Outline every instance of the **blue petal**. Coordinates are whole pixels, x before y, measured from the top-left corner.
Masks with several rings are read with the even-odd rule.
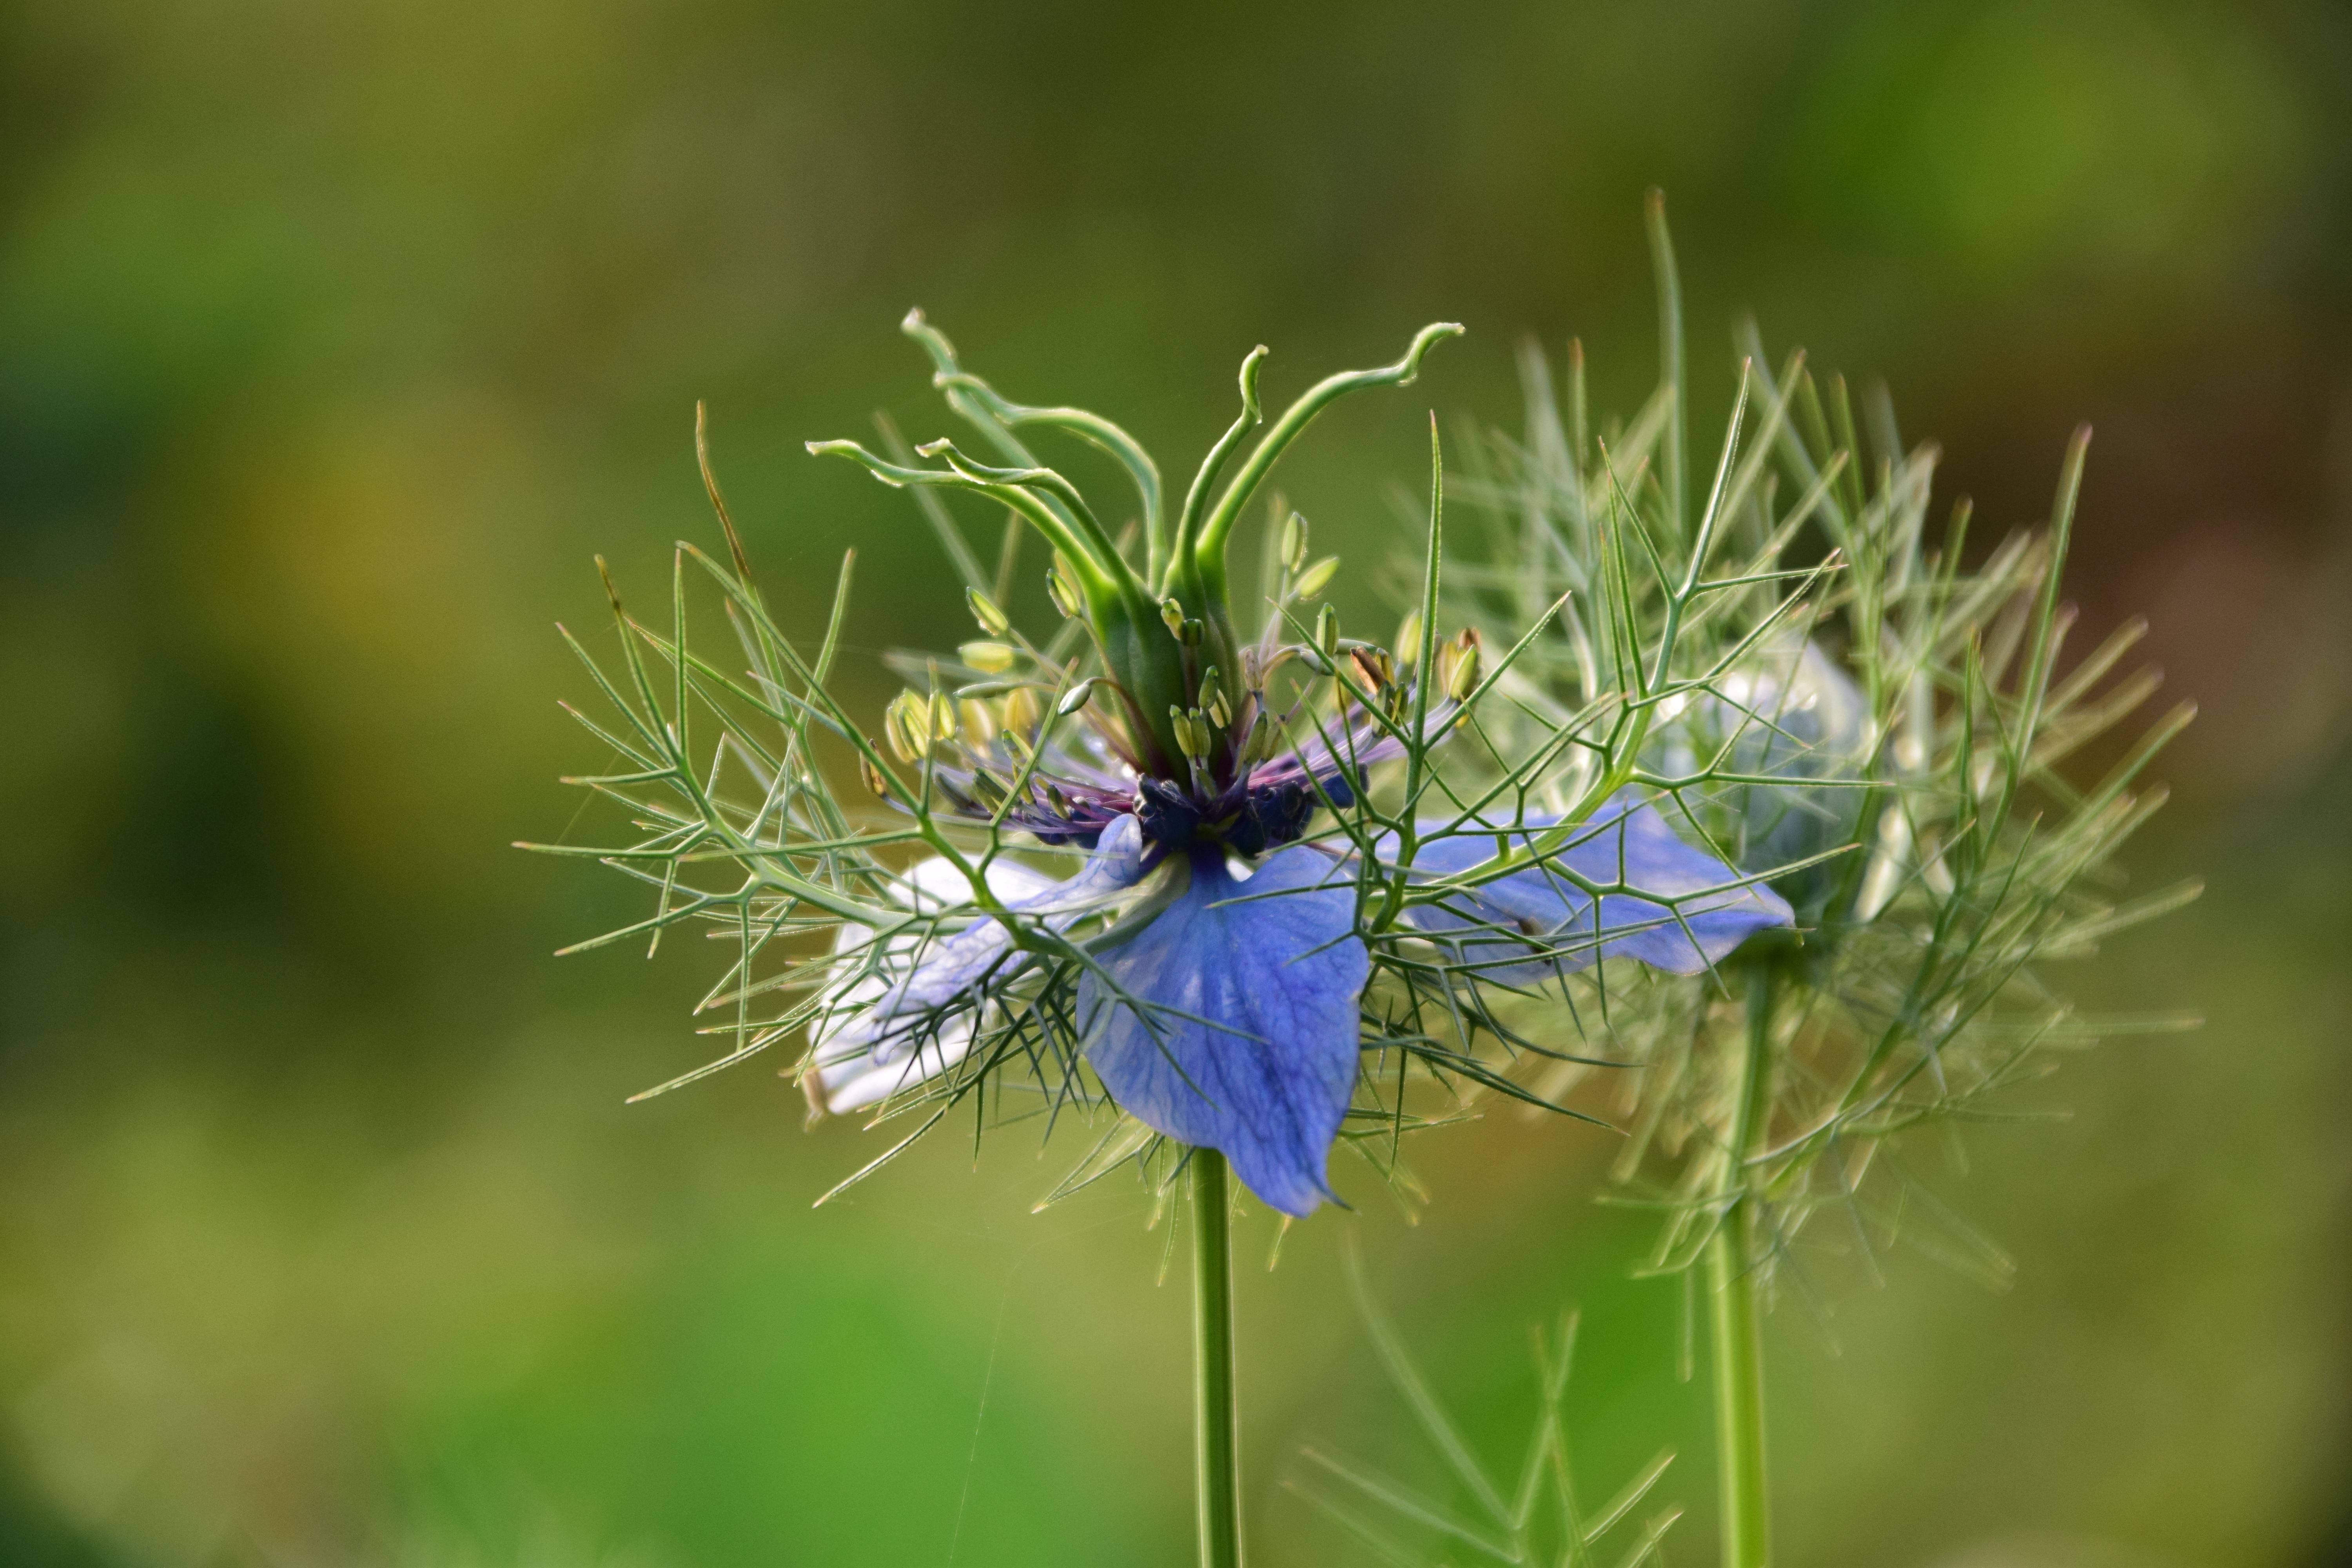
[[[1583,968],[1601,957],[1627,956],[1675,973],[1698,973],[1718,962],[1758,929],[1794,924],[1789,904],[1763,885],[1732,888],[1740,873],[1680,840],[1655,807],[1629,787],[1610,797],[1545,864],[1506,876],[1409,913],[1414,925],[1459,942],[1463,962],[1479,966],[1475,973],[1511,984],[1533,984],[1562,969]],[[1415,872],[1443,877],[1466,870],[1496,856],[1496,837],[1454,834],[1421,847],[1412,865]],[[1595,884],[1622,884],[1655,898],[1612,893],[1600,898],[1596,930],[1593,899],[1561,871]],[[1538,830],[1558,823],[1558,816],[1532,816],[1525,826]],[[1513,848],[1528,845],[1528,832],[1508,835]],[[1524,939],[1495,932],[1497,926],[1525,932]],[[1443,831],[1445,823],[1427,823],[1424,831]],[[1655,900],[1680,898],[1674,909]]]
[[[1328,858],[1297,847],[1268,857],[1246,881],[1236,879],[1215,851],[1193,855],[1188,889],[1137,936],[1103,956],[1103,969],[1143,1007],[1117,1001],[1092,973],[1080,984],[1079,1016],[1088,1028],[1087,1057],[1122,1109],[1171,1139],[1223,1151],[1244,1183],[1269,1206],[1303,1216],[1328,1195],[1328,1152],[1352,1096],[1358,1068],[1358,997],[1369,977],[1369,953],[1353,932],[1356,900],[1352,882],[1336,879]]]
[[[1011,933],[997,921],[982,917],[947,937],[907,933],[887,939],[878,973],[853,969],[812,1031],[822,1102],[835,1112],[859,1108],[933,1077],[965,1055],[976,1029],[979,992],[991,979],[1006,979],[1026,963],[1026,955],[1011,951]],[[1059,883],[1014,862],[997,861],[986,872],[992,889],[1008,909],[1045,917],[1060,930],[1082,914],[1123,896],[1142,875],[1145,847],[1136,817],[1126,814],[1109,823],[1079,873]],[[910,901],[926,913],[969,900],[969,880],[941,858],[917,866],[908,876]],[[872,930],[845,924],[836,936],[836,952],[853,953],[873,941]]]

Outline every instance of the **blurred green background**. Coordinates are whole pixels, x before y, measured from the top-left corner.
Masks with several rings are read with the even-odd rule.
[[[616,878],[505,847],[562,834],[577,803],[552,778],[598,760],[553,700],[588,695],[550,624],[603,625],[592,552],[656,599],[673,538],[713,539],[689,447],[696,398],[772,597],[813,615],[845,545],[861,550],[860,651],[962,626],[949,580],[905,500],[799,449],[891,407],[918,439],[946,428],[897,319],[919,301],[1012,396],[1101,406],[1182,468],[1226,420],[1240,353],[1270,343],[1269,392],[1390,356],[1425,319],[1468,322],[1416,387],[1331,416],[1283,473],[1288,492],[1359,565],[1391,548],[1392,486],[1420,484],[1425,408],[1515,424],[1514,340],[1585,335],[1601,401],[1629,407],[1655,371],[1640,193],[1668,188],[1685,269],[1702,420],[1728,398],[1735,313],[1860,378],[1883,375],[1990,532],[2041,516],[2072,424],[2097,425],[2074,584],[2092,628],[2147,610],[2157,657],[2206,715],[2169,762],[2177,799],[2137,855],[2148,883],[2201,869],[2209,899],[2062,978],[2096,1005],[2203,1009],[2202,1034],[2107,1047],[2036,1093],[2071,1122],[1972,1133],[1940,1187],[2019,1258],[2016,1288],[1998,1296],[1906,1254],[1876,1287],[1834,1258],[1773,1320],[1773,1430],[1785,1560],[1825,1564],[2316,1564],[2352,1562],[2352,1083],[2341,1050],[2352,1013],[2352,24],[2332,3],[1202,6],[998,5],[35,0],[0,20],[0,1563],[11,1565],[1177,1564],[1191,1561],[1183,1294],[1131,1185],[1030,1215],[1075,1146],[941,1140],[834,1206],[809,1202],[879,1146],[847,1123],[803,1133],[798,1093],[761,1066],[629,1110],[622,1096],[701,1059],[684,1016],[712,955],[548,957],[636,908]],[[1572,1300],[1587,1314],[1573,1419],[1597,1488],[1673,1443],[1680,1562],[1711,1558],[1705,1406],[1675,1375],[1676,1292],[1625,1280],[1643,1227],[1589,1202],[1608,1138],[1502,1114],[1421,1147],[1434,1201],[1412,1227],[1363,1179],[1242,1287],[1249,1510],[1262,1563],[1363,1561],[1281,1483],[1309,1439],[1374,1457],[1435,1486],[1339,1289],[1342,1237],[1498,1459],[1528,1415],[1527,1326]]]

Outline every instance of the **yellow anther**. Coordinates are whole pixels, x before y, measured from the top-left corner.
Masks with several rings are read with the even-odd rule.
[[[999,674],[1011,668],[1016,657],[1015,648],[1003,642],[991,640],[968,642],[959,646],[959,656],[966,665],[983,673]]]

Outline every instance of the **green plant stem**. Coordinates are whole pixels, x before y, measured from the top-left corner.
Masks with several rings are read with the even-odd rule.
[[[1233,1294],[1227,1163],[1218,1151],[1195,1147],[1189,1160],[1194,1229],[1194,1299],[1196,1422],[1195,1460],[1199,1551],[1201,1568],[1240,1568],[1242,1561],[1238,1480]]]
[[[1739,1097],[1726,1152],[1727,1205],[1707,1247],[1707,1258],[1723,1568],[1769,1568],[1770,1554],[1763,1405],[1764,1378],[1760,1329],[1760,1296],[1755,1248],[1756,1199],[1744,1164],[1763,1134],[1769,1064],[1772,972],[1760,964],[1750,978]]]

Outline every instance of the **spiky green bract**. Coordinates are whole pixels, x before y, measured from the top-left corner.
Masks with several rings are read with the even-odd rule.
[[[1661,1558],[1662,1542],[1683,1511],[1676,1506],[1643,1510],[1675,1458],[1672,1448],[1661,1451],[1610,1496],[1581,1490],[1564,1410],[1579,1328],[1576,1313],[1565,1312],[1551,1331],[1535,1332],[1538,1419],[1515,1476],[1490,1474],[1369,1291],[1353,1247],[1345,1253],[1351,1289],[1376,1355],[1420,1433],[1449,1472],[1444,1488],[1433,1492],[1394,1479],[1361,1460],[1312,1446],[1302,1452],[1307,1471],[1285,1485],[1343,1529],[1370,1560],[1397,1568],[1479,1561],[1521,1565],[1549,1563],[1564,1568],[1635,1568]],[[1435,1554],[1415,1548],[1427,1540],[1437,1543]]]
[[[1734,865],[1765,872],[1798,908],[1799,931],[1753,941],[1705,985],[1597,970],[1575,1014],[1531,1004],[1513,1023],[1624,1068],[1595,1082],[1588,1063],[1563,1063],[1532,1086],[1629,1125],[1615,1175],[1665,1217],[1654,1268],[1692,1268],[1736,1210],[1755,1239],[1739,1269],[1769,1283],[1809,1220],[1826,1206],[1851,1218],[1840,1239],[1869,1257],[1897,1236],[1997,1280],[2008,1260],[1915,1182],[1896,1139],[1915,1128],[2032,1113],[2008,1092],[2105,1035],[2179,1026],[2189,1019],[2084,1016],[2049,986],[2049,965],[2091,953],[2102,938],[2193,899],[2194,884],[2126,898],[2116,852],[2165,798],[2143,780],[2151,759],[2190,717],[2182,706],[2131,739],[2116,733],[2155,691],[2154,673],[2116,673],[2145,627],[2135,621],[2076,658],[2065,647],[2074,615],[2058,590],[2089,438],[2081,431],[2063,454],[2048,525],[2014,532],[1972,560],[1964,500],[1933,521],[1933,447],[1903,447],[1882,403],[1874,447],[1862,447],[1842,380],[1822,394],[1797,354],[1771,372],[1748,328],[1711,485],[1687,530],[1674,523],[1676,373],[1633,418],[1602,439],[1586,432],[1580,356],[1572,347],[1566,411],[1541,353],[1528,349],[1526,433],[1479,445],[1479,548],[1449,565],[1437,613],[1505,643],[1557,622],[1520,654],[1477,722],[1482,741],[1510,755],[1564,738],[1584,754],[1580,773],[1654,789],[1681,826]],[[1774,1003],[1752,1043],[1748,973],[1769,971]]]
[[[1652,1271],[1681,1274],[1707,1304],[1724,1568],[1766,1568],[1771,1560],[1759,1315],[1777,1288],[1807,1282],[1794,1243],[1825,1207],[1847,1219],[1830,1240],[1865,1260],[1899,1239],[1998,1283],[2009,1260],[1913,1175],[1901,1136],[1923,1127],[2033,1114],[2010,1092],[2105,1035],[2177,1027],[2194,1020],[2083,1016],[2049,986],[2049,965],[2196,896],[2193,883],[2126,900],[2116,851],[2164,799],[2144,771],[2190,715],[2178,708],[2134,739],[2113,738],[2156,690],[2154,673],[2116,674],[2144,626],[2133,622],[2077,659],[2064,647],[2074,616],[2059,592],[2089,439],[2080,431],[2063,456],[2049,523],[1971,553],[1965,500],[1933,521],[1934,447],[1904,446],[1884,394],[1872,399],[1866,449],[1842,378],[1819,386],[1795,353],[1775,374],[1752,327],[1742,330],[1729,417],[1704,504],[1692,515],[1680,293],[1660,203],[1650,210],[1661,317],[1660,387],[1630,423],[1591,434],[1580,351],[1571,343],[1565,402],[1539,350],[1525,352],[1525,434],[1477,444],[1480,538],[1423,606],[1524,649],[1477,723],[1497,756],[1519,755],[1565,736],[1600,790],[1628,781],[1654,792],[1691,837],[1769,881],[1796,908],[1797,930],[1759,933],[1701,985],[1601,969],[1560,1007],[1530,1003],[1507,1024],[1577,1056],[1531,1081],[1535,1095],[1619,1120],[1630,1133],[1613,1169],[1627,1201],[1663,1215]],[[1471,752],[1456,749],[1446,764],[1466,790]]]

